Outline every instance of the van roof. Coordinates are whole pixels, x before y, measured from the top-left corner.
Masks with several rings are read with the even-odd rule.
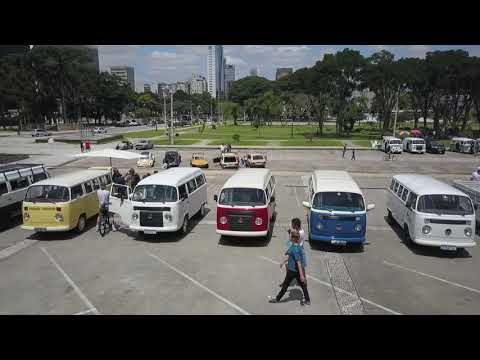
[[[454,137],[450,140],[455,141],[471,141],[474,139],[463,137]]]
[[[353,193],[362,194],[362,192],[356,183],[347,171],[325,170],[316,170],[313,175],[314,179],[314,192],[348,192]]]
[[[237,154],[235,153],[224,153],[221,155],[226,156],[237,156]]]
[[[392,177],[406,187],[418,195],[435,194],[456,195],[460,195],[465,196],[465,194],[452,186],[428,176],[424,175],[410,174],[399,174]]]
[[[241,168],[232,176],[225,182],[222,189],[229,188],[247,188],[264,189],[266,186],[268,181],[271,174],[271,169],[261,169]]]
[[[110,171],[106,169],[88,169],[86,170],[76,171],[71,173],[63,174],[48,178],[35,183],[34,185],[54,185],[70,187],[81,183],[89,180],[96,177],[110,173]]]
[[[12,164],[8,165],[4,165],[0,166],[0,173],[14,171],[22,169],[38,167],[42,167],[44,165],[40,164]]]
[[[407,137],[403,139],[406,140],[423,140],[424,142],[424,139],[420,137]]]
[[[197,168],[181,167],[176,168],[170,168],[149,176],[139,182],[137,186],[140,185],[160,185],[177,186],[181,185],[193,176],[197,176],[203,174],[201,170]]]
[[[402,141],[398,138],[393,136],[383,136],[383,139],[386,140],[398,140]]]

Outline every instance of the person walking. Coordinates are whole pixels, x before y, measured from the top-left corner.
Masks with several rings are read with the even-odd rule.
[[[84,144],[82,140],[80,143],[80,147],[82,154],[84,151]]]
[[[477,170],[476,170],[473,172],[470,180],[473,181],[480,181],[480,167],[478,167]]]
[[[351,160],[356,160],[355,157],[355,150],[356,149],[352,148],[352,156]]]
[[[116,231],[113,214],[109,212],[109,201],[110,193],[107,189],[106,191],[106,185],[102,183],[100,189],[97,190],[97,195],[99,203],[99,214],[97,218],[97,232],[100,232],[100,220],[102,216],[110,217],[111,219],[111,223],[110,221],[112,231]]]
[[[275,298],[269,296],[269,303],[279,303],[286,292],[291,282],[295,279],[301,287],[304,295],[305,300],[304,304],[310,305],[310,297],[308,292],[306,278],[304,270],[306,266],[305,255],[303,248],[300,245],[300,233],[296,230],[291,230],[290,235],[293,245],[287,250],[286,255],[287,255],[280,265],[280,269],[287,263],[287,272],[281,289]]]
[[[347,151],[347,145],[345,144],[344,143],[343,150],[342,158],[345,158],[345,155]]]
[[[85,143],[85,151],[89,152],[91,148],[91,145],[89,140],[88,139]]]
[[[298,231],[300,237],[300,241],[299,245],[303,248],[304,248],[305,237],[305,233],[301,226],[301,220],[298,218],[293,218],[291,221],[291,226],[288,230],[287,228],[288,237],[286,243],[286,249],[288,250],[293,244],[293,242],[291,238],[291,232],[294,231]],[[284,283],[283,282],[278,286],[282,287]],[[286,252],[285,255],[287,255]],[[304,272],[305,274],[305,269]]]

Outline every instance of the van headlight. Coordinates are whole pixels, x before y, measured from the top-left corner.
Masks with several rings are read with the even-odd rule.
[[[465,236],[470,237],[471,237],[472,233],[472,229],[468,227],[464,229],[464,232]]]
[[[323,224],[321,223],[317,223],[316,226],[317,231],[318,230],[322,230],[323,228]]]
[[[356,224],[354,228],[354,229],[356,232],[360,232],[362,229],[362,225],[360,224]]]
[[[24,218],[24,220],[29,220],[30,216],[28,212],[25,212],[23,216]]]
[[[222,225],[225,225],[227,222],[227,218],[225,216],[221,216],[219,220]]]
[[[260,217],[257,217],[255,220],[255,224],[258,226],[262,225],[263,221]]]
[[[139,216],[138,215],[137,213],[133,213],[132,216],[132,220],[135,221],[137,220]]]
[[[169,213],[165,213],[164,216],[167,221],[171,222],[173,218],[172,214]]]
[[[431,227],[427,225],[426,225],[422,227],[422,233],[426,235],[430,233],[431,231]]]
[[[63,222],[64,220],[64,218],[62,214],[56,214],[55,217],[56,220],[60,222]]]

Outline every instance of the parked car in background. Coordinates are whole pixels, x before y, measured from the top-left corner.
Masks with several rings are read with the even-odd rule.
[[[264,154],[256,153],[248,153],[246,157],[246,163],[247,167],[253,168],[254,167],[261,167],[265,168],[266,164],[266,157]]]
[[[220,165],[222,169],[227,168],[234,168],[238,169],[239,167],[239,162],[238,155],[233,153],[221,153]]]
[[[116,145],[116,150],[126,150],[133,149],[134,147],[133,143],[129,141],[122,141],[122,142]]]
[[[143,140],[139,140],[135,145],[135,149],[138,150],[144,150],[153,149],[153,142],[149,140],[141,139]]]
[[[196,152],[192,154],[192,158],[190,162],[191,167],[206,168],[209,166],[208,161],[205,156],[203,152]]]
[[[97,127],[93,129],[93,133],[96,134],[103,134],[107,133],[107,130],[105,128],[101,127]]]
[[[141,125],[137,122],[133,120],[134,121],[129,121],[128,126],[137,126]]]
[[[167,151],[165,154],[164,161],[163,159],[163,164],[165,164],[167,168],[175,167],[179,167],[181,163],[181,158],[180,154],[176,151]]]
[[[46,131],[47,130],[39,129],[34,129],[32,132],[32,137],[36,137],[49,136],[52,134]]]
[[[137,166],[140,167],[153,167],[155,162],[155,157],[151,152],[145,151],[147,152],[143,152],[140,154],[141,156],[137,162]]]
[[[431,139],[427,139],[426,142],[426,151],[429,153],[445,154],[445,145],[437,141]]]

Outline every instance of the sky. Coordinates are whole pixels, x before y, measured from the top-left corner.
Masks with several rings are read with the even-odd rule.
[[[333,53],[348,48],[360,51],[365,56],[369,56],[375,52],[385,49],[393,53],[396,59],[404,57],[416,57],[423,58],[427,52],[438,50],[463,49],[473,56],[480,56],[480,45],[474,45],[330,45],[326,46],[322,45],[224,45],[224,53],[228,63],[235,65],[236,80],[249,75],[250,69],[257,67],[259,75],[271,80],[275,80],[275,72],[277,67],[291,67],[295,70],[305,67],[311,67],[327,53]],[[169,83],[188,80],[192,74],[199,74],[206,77],[207,57],[208,45],[178,45],[174,46],[150,45],[98,45],[100,66],[101,71],[109,71],[110,66],[134,66],[136,91],[143,91],[143,85],[147,83],[152,85],[152,90],[156,88],[156,84],[160,82]]]

